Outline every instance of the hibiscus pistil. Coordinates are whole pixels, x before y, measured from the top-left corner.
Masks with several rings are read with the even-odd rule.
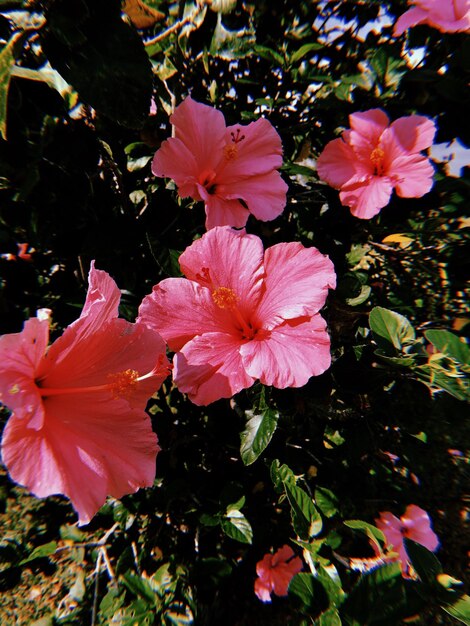
[[[239,299],[237,295],[233,289],[225,287],[219,287],[212,292],[212,298],[217,307],[224,309],[228,309],[233,313],[236,320],[240,326],[240,330],[243,339],[247,339],[249,340],[253,339],[257,332],[252,325],[246,322],[237,306],[237,302]]]
[[[383,149],[377,146],[372,151],[370,155],[370,160],[374,168],[374,174],[380,176],[384,174],[384,161],[385,153]]]

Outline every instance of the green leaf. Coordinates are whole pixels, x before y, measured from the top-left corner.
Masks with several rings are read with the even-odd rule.
[[[424,333],[427,340],[436,348],[438,352],[442,353],[462,364],[466,365],[470,365],[470,347],[465,343],[460,340],[458,336],[446,330],[429,330]]]
[[[122,125],[133,128],[141,128],[149,113],[153,82],[152,67],[142,41],[135,29],[121,19],[121,3],[117,0],[106,0],[99,2],[92,0],[55,0],[46,15],[47,19],[46,28],[41,31],[42,46],[51,64],[69,84],[77,90],[81,99],[101,113]]]
[[[334,608],[323,613],[319,616],[315,622],[315,626],[342,626],[342,622],[337,610]]]
[[[19,565],[23,565],[32,561],[38,558],[42,558],[50,556],[55,553],[58,544],[54,541],[49,542],[49,543],[39,546],[32,551],[29,556],[24,559],[20,561]]]
[[[453,617],[459,620],[468,626],[470,626],[470,596],[465,594],[458,599],[455,603],[448,605],[442,606],[443,610]]]
[[[329,605],[328,596],[322,584],[312,574],[304,573],[298,573],[291,580],[288,591],[290,595],[297,597],[300,601],[303,611],[311,615],[315,614],[317,615],[327,609]]]
[[[243,514],[238,510],[233,509],[228,511],[227,512],[226,517],[221,522],[222,528],[226,535],[233,539],[242,543],[252,544],[253,532],[250,524]]]
[[[375,339],[379,347],[383,349],[386,353],[395,353],[391,350],[391,346],[400,351],[402,347],[413,342],[415,338],[415,331],[411,324],[407,318],[393,311],[380,307],[375,307],[371,312],[369,316],[369,323]]]
[[[295,476],[291,469],[285,464],[281,465],[280,464],[279,460],[275,459],[272,463],[270,469],[270,475],[276,490],[278,493],[284,491],[284,484],[287,483],[295,485],[296,481]]]
[[[345,526],[355,530],[358,530],[365,533],[369,539],[371,539],[381,550],[381,545],[386,545],[386,540],[385,536],[382,531],[377,528],[371,524],[361,520],[347,520],[343,522]]]
[[[293,526],[295,531],[302,539],[307,540],[319,534],[322,528],[322,519],[311,498],[302,488],[284,482],[284,486],[291,508]]]
[[[246,428],[241,434],[241,447],[240,451],[242,460],[245,465],[249,465],[255,462],[269,444],[276,429],[279,416],[279,412],[267,406],[265,409],[258,413],[251,411],[245,412],[250,417],[246,424]]]
[[[323,48],[323,44],[318,43],[310,43],[302,45],[299,49],[292,54],[290,58],[290,63],[291,65],[296,63],[306,56],[309,52],[319,50]]]
[[[328,489],[321,487],[317,486],[315,490],[315,502],[319,508],[322,514],[329,518],[334,516],[338,510],[337,506],[338,502],[336,495]]]
[[[132,572],[128,571],[123,576],[123,582],[128,589],[137,596],[143,599],[148,604],[152,606],[156,606],[156,595],[149,581]]]
[[[376,569],[361,577],[342,606],[341,614],[345,615],[352,624],[360,626],[378,623],[385,623],[396,624],[400,622],[400,618],[406,616],[407,603],[405,590],[399,563],[392,563]]]
[[[392,357],[385,354],[383,352],[380,348],[375,351],[375,355],[379,357],[381,360],[390,365],[398,367],[412,367],[415,363],[415,356],[411,355],[399,357]]]
[[[276,65],[282,67],[284,66],[284,58],[277,52],[267,47],[259,45],[255,45],[254,48],[255,53],[256,53],[263,58],[274,63]]]
[[[65,541],[79,542],[83,542],[87,539],[87,534],[82,531],[74,525],[64,525],[60,527],[59,531],[61,539]]]
[[[437,576],[443,572],[442,567],[436,556],[424,546],[410,539],[404,538],[404,545],[407,553],[412,565],[422,582],[434,588],[438,585]]]
[[[346,303],[350,306],[358,306],[363,303],[367,301],[371,293],[371,287],[368,285],[363,285],[360,292],[357,296],[345,299]]]
[[[6,129],[7,105],[8,93],[11,75],[11,72],[13,68],[18,51],[18,42],[24,38],[24,33],[20,32],[13,35],[6,45],[0,52],[0,133],[3,139],[7,140]]]

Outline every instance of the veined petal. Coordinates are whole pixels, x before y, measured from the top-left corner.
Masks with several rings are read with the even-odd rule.
[[[73,322],[67,329],[50,347],[48,353],[49,362],[55,362],[59,358],[64,358],[69,350],[75,348],[79,341],[85,340],[102,327],[107,321],[117,318],[121,292],[114,281],[106,271],[96,270],[92,260],[88,279],[89,284],[85,303],[80,318]]]
[[[195,241],[184,251],[179,260],[182,272],[191,280],[197,282],[211,290],[223,287],[233,290],[237,298],[237,306],[242,313],[251,312],[261,296],[264,273],[263,259],[264,253],[262,242],[257,236],[247,235],[245,231],[238,231],[226,226],[213,228],[201,238]]]
[[[269,221],[274,219],[280,215],[284,209],[286,204],[286,195],[288,187],[277,170],[266,173],[257,175],[235,182],[219,185],[218,192],[219,195],[231,200],[240,199],[244,201],[248,207],[249,211],[258,219],[265,221]]]
[[[259,379],[263,384],[280,388],[304,386],[311,376],[318,375],[324,372],[330,365],[330,341],[326,328],[326,323],[320,315],[316,314],[311,319],[301,318],[287,322],[273,329],[265,339],[253,340],[242,345],[240,349],[244,367],[248,375]]]
[[[249,177],[267,173],[282,166],[282,144],[280,136],[268,120],[261,118],[245,126],[237,125],[227,127],[225,139],[227,147],[232,148],[232,158],[223,157],[217,168],[218,176],[227,184]]]
[[[367,111],[354,113],[349,116],[350,125],[352,132],[349,136],[349,142],[354,148],[363,146],[364,141],[369,147],[369,149],[373,149],[379,141],[381,135],[389,124],[389,118],[383,110],[379,109],[371,109]]]
[[[112,319],[93,334],[82,339],[75,344],[71,341],[70,345],[73,349],[68,350],[64,357],[50,363],[47,374],[36,382],[44,395],[48,388],[83,388],[109,384],[113,376],[129,370],[137,372],[138,376],[143,376],[151,372],[158,363],[158,374],[130,387],[126,394],[126,398],[133,407],[144,409],[150,396],[157,390],[169,372],[169,362],[166,356],[166,345],[158,333],[142,324],[133,324],[122,319]],[[65,330],[64,335],[75,331],[70,327]],[[49,362],[49,353],[44,359]],[[113,395],[110,390],[109,397]]]
[[[361,219],[370,219],[380,212],[380,210],[388,204],[393,190],[393,185],[388,177],[372,176],[367,180],[344,186],[340,193],[340,199],[343,205],[349,206],[353,215]]]
[[[322,308],[325,303],[329,288],[334,289],[336,285],[336,276],[332,262],[327,256],[323,255],[315,248],[305,248],[299,243],[281,243],[266,249],[264,262],[265,272],[265,291],[262,299],[258,307],[257,316],[264,329],[270,329],[281,324],[285,320],[307,315],[311,316]]]
[[[206,194],[205,203],[206,219],[205,226],[207,231],[219,226],[232,226],[238,228],[242,228],[246,225],[250,212],[242,205],[238,199],[234,200],[226,199],[215,194],[214,195]]]
[[[152,171],[154,175],[161,177],[168,177],[173,179],[178,187],[180,197],[191,197],[198,200],[196,189],[198,176],[202,170],[194,156],[182,141],[176,138],[171,138],[162,142],[160,149],[156,152],[152,161]]]
[[[430,147],[432,145],[436,131],[435,123],[430,119],[424,116],[414,115],[410,115],[398,119],[392,122],[389,131],[385,131],[382,143],[386,140],[388,134],[387,141],[393,141],[392,137],[396,139],[400,145],[402,149],[408,152],[419,152]]]
[[[194,101],[191,97],[187,97],[175,110],[170,119],[175,128],[175,137],[182,141],[194,158],[201,172],[206,169],[214,169],[219,161],[225,142],[226,125],[223,114],[213,107]]]
[[[250,387],[254,383],[254,378],[245,372],[239,350],[241,342],[239,338],[222,333],[207,333],[202,336],[196,337],[185,345],[181,352],[177,353],[174,360],[174,381],[180,391],[187,393],[191,401],[198,405],[206,405],[222,398],[229,398],[243,389]]]
[[[108,494],[118,498],[125,494],[133,493],[141,487],[152,486],[155,474],[155,461],[158,450],[157,439],[151,428],[150,420],[143,410],[131,410],[125,400],[110,401],[106,395],[82,394],[78,402],[75,396],[54,396],[45,401],[47,417],[41,430],[29,429],[24,421],[14,415],[10,418],[5,429],[2,442],[2,458],[13,480],[26,487],[39,498],[55,494],[63,494],[69,498],[78,514],[80,524],[87,524],[103,503]]]
[[[390,166],[389,174],[394,181],[397,194],[401,197],[421,197],[430,191],[433,185],[434,168],[429,159],[419,154],[414,155],[398,157]]]
[[[211,291],[195,282],[182,278],[168,278],[154,286],[152,293],[145,297],[140,305],[138,321],[157,331],[167,342],[171,350],[177,351],[195,336],[208,332],[231,331],[233,327],[233,321],[229,311],[216,306],[211,295]]]
[[[333,140],[328,143],[318,158],[316,166],[319,177],[330,185],[335,188],[340,188],[357,175],[357,156],[349,145],[343,139],[339,138]]]
[[[34,377],[38,369],[46,351],[49,337],[49,325],[47,320],[42,321],[37,318],[31,318],[24,323],[24,329],[19,333],[6,334],[0,337],[0,386],[4,372],[13,371],[28,377]]]

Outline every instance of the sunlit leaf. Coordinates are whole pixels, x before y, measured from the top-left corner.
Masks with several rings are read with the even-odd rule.
[[[403,346],[407,345],[414,341],[415,337],[415,332],[413,327],[407,318],[393,311],[380,307],[375,307],[371,312],[369,316],[369,323],[375,339],[377,343],[386,353],[390,351],[392,346],[397,350],[401,350]]]
[[[266,448],[271,440],[276,429],[279,416],[279,412],[272,408],[267,407],[258,412],[252,411],[245,412],[249,417],[246,424],[246,428],[241,434],[241,447],[240,451],[242,460],[245,465],[250,465],[256,461]]]

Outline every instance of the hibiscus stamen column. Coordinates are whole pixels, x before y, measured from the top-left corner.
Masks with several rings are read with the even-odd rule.
[[[238,297],[233,289],[225,287],[219,287],[212,292],[212,299],[217,306],[222,309],[229,309],[234,315],[241,327],[240,329],[244,338],[249,339],[253,338],[254,334],[254,330],[251,325],[247,324],[237,306]]]

